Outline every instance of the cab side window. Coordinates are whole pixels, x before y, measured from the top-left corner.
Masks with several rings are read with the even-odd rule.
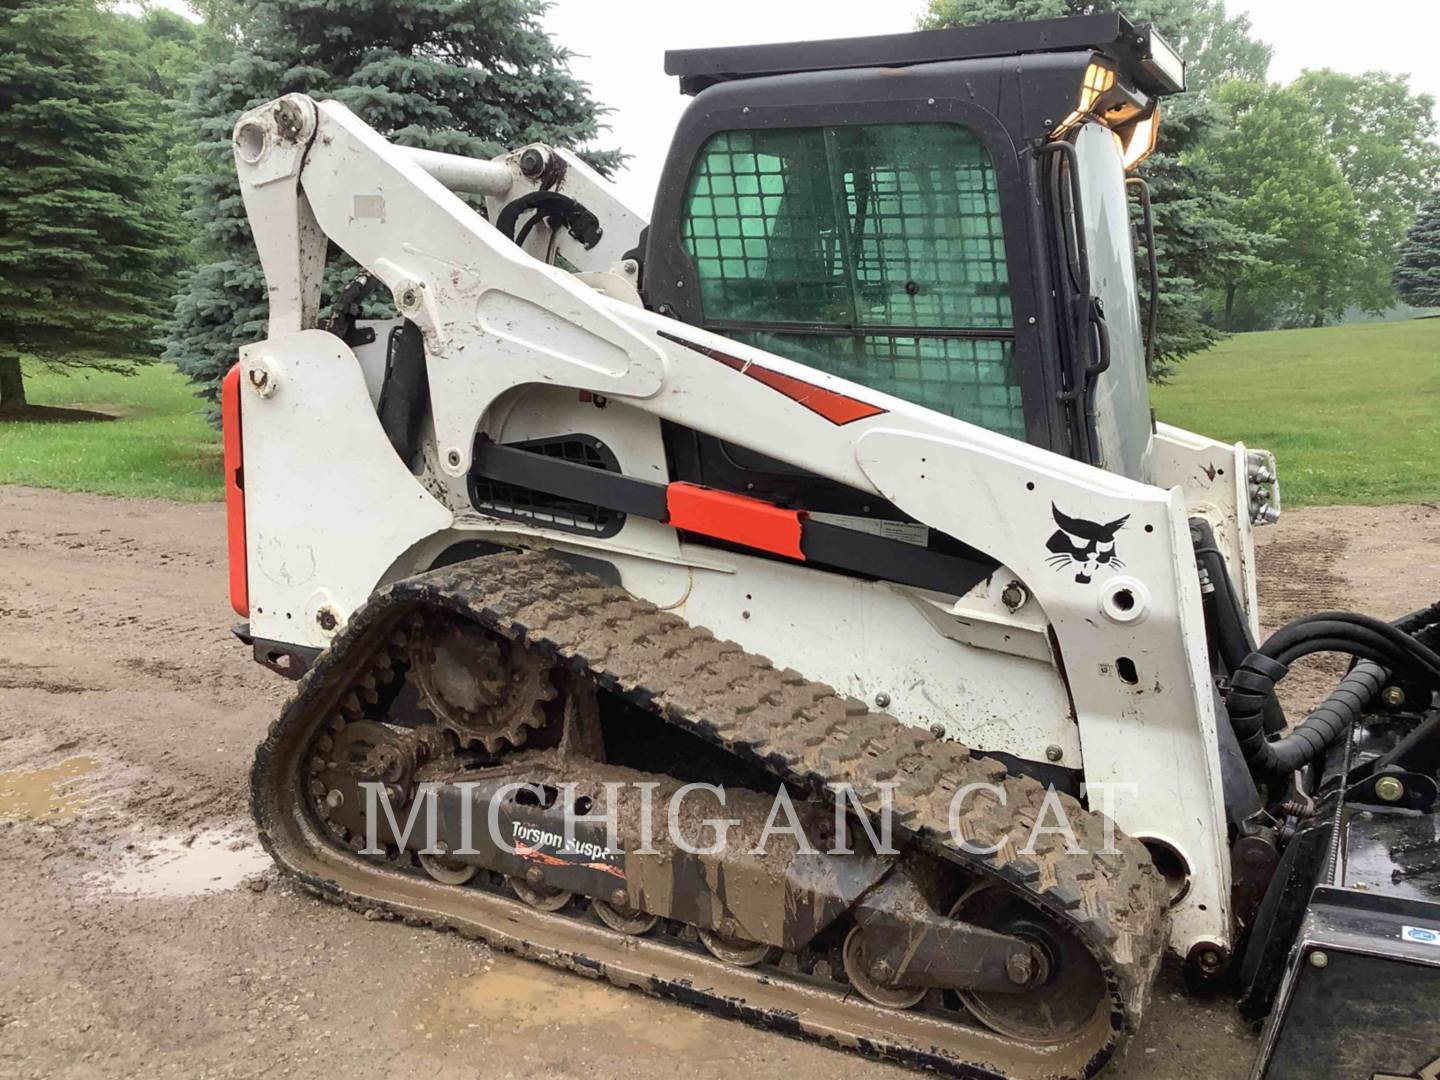
[[[759,347],[1007,435],[1024,438],[1025,429],[1011,336],[1013,324],[995,170],[980,137],[955,124],[922,123],[721,132],[703,146],[690,179],[682,239],[695,264],[706,326]]]

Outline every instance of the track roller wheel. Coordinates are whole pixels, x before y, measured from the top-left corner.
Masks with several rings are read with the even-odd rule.
[[[604,924],[613,930],[626,935],[639,936],[648,932],[659,922],[659,917],[626,905],[614,905],[598,899],[591,902],[596,914]]]
[[[569,904],[574,894],[568,891],[557,889],[541,884],[533,885],[521,878],[511,876],[506,878],[507,883],[516,896],[530,906],[543,911],[558,912]]]
[[[421,866],[430,877],[443,884],[459,886],[467,884],[477,873],[478,867],[472,864],[467,864],[445,856],[420,853],[418,857]]]
[[[699,929],[699,936],[706,949],[717,958],[734,965],[742,967],[754,966],[766,959],[772,948],[766,944],[752,942],[734,935],[723,934],[713,930]]]
[[[856,926],[849,931],[844,943],[842,953],[844,969],[853,987],[866,999],[882,1007],[900,1010],[908,1009],[919,1003],[927,993],[926,988],[887,987],[871,977],[863,953],[863,928]]]
[[[1106,1008],[1107,988],[1103,973],[1083,945],[1055,925],[1045,914],[1001,885],[981,883],[963,894],[950,911],[951,916],[1029,941],[1043,960],[1042,969],[1032,987],[1015,993],[961,991],[959,996],[977,1019],[1000,1034],[1040,1045],[1063,1043],[1096,1021],[1097,1011]]]

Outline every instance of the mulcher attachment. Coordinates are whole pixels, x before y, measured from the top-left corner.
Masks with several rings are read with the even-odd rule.
[[[542,553],[505,553],[438,570],[381,589],[319,659],[257,753],[251,799],[263,842],[284,871],[330,899],[483,937],[494,945],[763,1025],[959,1075],[1086,1076],[1103,1066],[1140,1015],[1161,954],[1166,890],[1140,844],[1116,835],[1108,848],[1104,820],[1051,793],[1087,853],[1070,855],[1058,835],[1029,836],[1048,796],[1038,783],[834,694]]]

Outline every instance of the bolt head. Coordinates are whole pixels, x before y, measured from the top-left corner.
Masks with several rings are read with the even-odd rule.
[[[275,124],[277,132],[288,141],[296,141],[303,125],[303,117],[299,109],[293,101],[283,100],[275,108]]]
[[[1405,702],[1406,698],[1404,690],[1401,686],[1391,685],[1384,688],[1381,696],[1384,704],[1391,707],[1401,707]]]
[[[537,177],[544,169],[546,162],[544,153],[537,148],[532,147],[525,150],[521,155],[519,164],[522,174],[529,178]]]
[[[525,878],[528,883],[532,885],[540,885],[543,881],[543,873],[538,867],[532,867],[526,870]]]
[[[1404,784],[1399,778],[1392,776],[1384,776],[1376,780],[1374,787],[1375,795],[1381,800],[1388,803],[1397,803],[1405,796],[1406,790]]]
[[[929,731],[935,738],[940,739],[945,737],[946,730],[943,724],[937,722],[929,725]]]
[[[1051,744],[1046,750],[1046,757],[1049,762],[1054,763],[1060,762],[1064,756],[1063,750],[1060,746]]]
[[[1317,950],[1310,953],[1309,960],[1310,965],[1317,969],[1322,969],[1328,966],[1329,960],[1328,955],[1322,951]]]
[[[620,888],[613,891],[611,897],[611,902],[614,907],[628,907],[629,903],[629,895],[626,889]]]
[[[325,795],[325,801],[328,807],[333,809],[338,808],[344,804],[344,796],[343,792],[337,789],[332,789]]]
[[[1034,963],[1032,957],[1028,951],[1023,953],[1013,953],[1006,959],[1006,973],[1010,981],[1020,986],[1028,985],[1034,974]]]
[[[876,694],[874,699],[876,707],[883,709],[888,707],[891,703],[891,698],[889,694],[883,691]]]

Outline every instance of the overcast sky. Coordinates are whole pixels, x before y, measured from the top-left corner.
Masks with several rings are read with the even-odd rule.
[[[596,99],[612,109],[605,146],[617,146],[633,156],[626,170],[616,178],[624,197],[647,216],[673,128],[688,99],[680,97],[677,80],[663,74],[663,54],[666,49],[898,32],[913,29],[924,0],[727,0],[705,4],[673,0],[555,0],[545,24],[554,36],[576,54],[571,68],[592,87]],[[1230,11],[1248,11],[1257,37],[1275,47],[1270,78],[1287,82],[1305,68],[1329,67],[1355,73],[1376,69],[1411,74],[1411,86],[1440,97],[1440,63],[1435,54],[1440,35],[1440,2],[1426,0],[1229,0]]]

